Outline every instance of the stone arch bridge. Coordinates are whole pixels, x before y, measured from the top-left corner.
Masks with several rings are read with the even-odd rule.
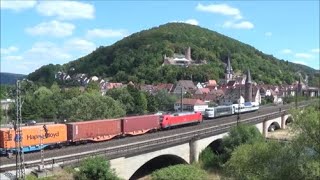
[[[192,136],[188,136],[186,133],[178,135],[172,135],[171,138],[176,140],[169,141],[163,145],[154,146],[153,148],[142,151],[128,155],[124,155],[110,160],[111,168],[115,169],[116,173],[122,178],[126,179],[130,179],[134,178],[134,174],[153,161],[158,160],[162,158],[169,158],[175,163],[190,163],[199,161],[199,156],[202,151],[211,144],[221,140],[225,136],[227,136],[228,130],[231,127],[237,124],[233,121],[232,123],[226,124],[216,127],[212,127],[202,130],[201,133],[195,132]],[[279,117],[275,116],[268,116],[264,115],[261,117],[257,117],[241,120],[241,123],[245,123],[254,124],[266,138],[268,131],[272,131],[280,128],[285,129],[288,122],[292,120],[290,116],[283,114]]]

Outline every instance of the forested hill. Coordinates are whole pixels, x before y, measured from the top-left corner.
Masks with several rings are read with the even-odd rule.
[[[18,74],[8,73],[1,72],[0,75],[0,84],[5,85],[3,84],[8,85],[14,85],[16,82],[16,80],[21,79],[27,75]]]
[[[306,66],[300,65],[277,59],[271,55],[267,55],[251,46],[213,31],[197,26],[181,23],[169,23],[151,29],[142,31],[131,35],[121,40],[110,46],[104,47],[100,47],[90,54],[61,66],[59,65],[49,65],[45,66],[28,75],[31,80],[50,84],[53,82],[55,72],[61,70],[69,74],[84,73],[101,77],[107,77],[113,81],[149,83],[164,82],[174,82],[180,79],[193,79],[193,81],[205,81],[209,79],[219,79],[224,77],[224,69],[227,56],[230,53],[232,66],[235,72],[240,73],[245,71],[250,68],[253,78],[257,82],[262,82],[270,84],[280,84],[285,83],[290,84],[297,79],[297,71],[304,75],[308,74],[309,79],[309,83],[314,84],[315,80],[315,70]],[[174,53],[184,53],[185,49],[190,46],[192,53],[192,59],[199,60],[203,59],[207,61],[207,65],[191,66],[184,68],[166,65],[162,66],[164,54],[170,56]]]

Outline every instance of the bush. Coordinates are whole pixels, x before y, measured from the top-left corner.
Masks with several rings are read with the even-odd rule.
[[[222,160],[221,156],[216,154],[212,151],[210,147],[208,147],[200,153],[199,160],[202,168],[207,169],[214,168],[218,168],[222,167]]]
[[[81,165],[79,168],[79,172],[75,174],[75,179],[78,180],[117,180],[119,179],[116,175],[114,171],[110,168],[110,165],[108,161],[103,158],[99,157],[92,157],[94,158],[89,158],[82,161]]]
[[[198,168],[194,166],[190,165],[177,165],[173,166],[169,166],[169,167],[158,170],[152,173],[151,178],[152,176],[152,180],[204,180],[209,179],[208,176],[208,175],[205,171]]]
[[[229,133],[229,136],[226,136],[222,141],[222,146],[224,151],[223,160],[224,163],[230,158],[231,154],[234,150],[235,149],[242,144],[252,144],[256,142],[260,142],[264,141],[264,139],[262,135],[259,131],[255,126],[244,125],[240,124],[239,126],[236,126],[231,129]]]

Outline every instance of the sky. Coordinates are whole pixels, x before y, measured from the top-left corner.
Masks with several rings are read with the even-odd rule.
[[[108,46],[133,33],[171,22],[182,22],[200,26],[220,33],[250,45],[265,53],[291,62],[303,64],[319,70],[319,11],[320,7],[319,0],[291,1],[218,1],[101,1],[43,1],[29,0],[23,1],[1,0],[1,72],[8,72],[22,74],[29,74],[42,66],[50,63],[55,64],[63,64],[88,54],[100,46]]]

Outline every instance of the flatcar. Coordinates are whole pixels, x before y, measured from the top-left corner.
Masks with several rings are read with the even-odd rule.
[[[63,143],[67,141],[67,130],[66,125],[62,124],[49,124],[44,126],[40,125],[32,126],[21,127],[21,137],[16,136],[14,128],[0,128],[0,154],[17,153],[16,144],[17,141],[21,141],[23,147],[22,151],[27,152],[37,151],[49,146],[52,147],[60,146],[62,142]]]
[[[97,120],[87,121],[77,122],[67,123],[66,126],[67,126],[68,142],[73,143],[81,143],[93,141],[94,142],[103,141],[111,139],[122,134],[121,125],[121,120],[119,119],[105,119],[101,120]]]
[[[159,120],[159,115],[143,115],[141,116],[137,116],[127,117],[121,118],[121,128],[122,134],[123,136],[130,135],[138,135],[147,133],[147,132],[159,130],[161,128]]]

